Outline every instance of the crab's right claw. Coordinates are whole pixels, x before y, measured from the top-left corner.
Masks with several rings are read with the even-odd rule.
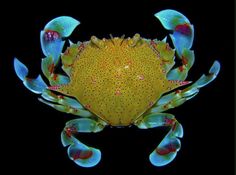
[[[55,64],[58,62],[60,54],[62,51],[65,41],[63,41],[63,38],[68,37],[73,31],[80,23],[80,22],[71,17],[67,16],[62,16],[54,19],[47,23],[43,31],[41,31],[40,35],[40,39],[42,50],[44,54],[46,57],[51,56],[53,57],[54,63]]]
[[[189,20],[182,14],[174,10],[167,9],[159,12],[155,14],[155,18],[156,16],[160,21],[164,27],[165,29],[174,31],[173,32],[173,35],[170,35],[170,36],[175,47],[178,55],[181,56],[184,49],[190,49],[192,45],[194,36],[194,30],[193,25],[191,25]]]

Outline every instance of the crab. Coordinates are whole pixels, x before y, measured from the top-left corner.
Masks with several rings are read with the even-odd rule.
[[[165,112],[168,110],[181,105],[194,97],[198,94],[200,88],[206,85],[216,78],[220,70],[220,63],[217,61],[214,62],[207,75],[202,75],[196,82],[186,81],[188,72],[194,63],[194,53],[191,49],[194,36],[194,27],[184,15],[174,10],[166,9],[155,14],[155,17],[160,21],[164,28],[172,32],[170,35],[174,49],[166,42],[166,37],[162,40],[142,38],[139,34],[135,34],[132,38],[118,37],[113,37],[111,34],[109,39],[99,39],[93,35],[89,41],[74,43],[69,40],[70,45],[63,52],[65,41],[80,23],[80,22],[69,16],[64,16],[58,17],[50,21],[40,33],[40,40],[43,53],[46,57],[42,59],[41,66],[42,72],[49,82],[46,84],[40,74],[36,79],[28,78],[28,68],[16,58],[14,58],[14,68],[17,75],[23,82],[26,88],[37,94],[41,94],[39,101],[59,111],[72,114],[79,117],[66,123],[65,127],[61,134],[61,140],[64,147],[68,147],[68,157],[81,167],[92,167],[98,164],[101,159],[101,151],[96,148],[88,146],[78,140],[78,133],[82,133],[101,132],[106,126],[123,127],[134,125],[141,129],[146,129],[164,126],[169,127],[169,132],[149,156],[150,162],[155,166],[163,166],[171,162],[176,156],[181,146],[180,140],[183,136],[183,127],[172,114]]]

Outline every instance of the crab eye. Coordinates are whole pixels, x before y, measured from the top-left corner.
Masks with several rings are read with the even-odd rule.
[[[60,39],[60,36],[58,32],[50,30],[46,30],[48,31],[45,31],[44,36],[45,41],[48,41],[49,42],[57,40],[59,37]]]

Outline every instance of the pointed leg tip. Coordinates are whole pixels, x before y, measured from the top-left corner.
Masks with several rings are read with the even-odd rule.
[[[212,66],[209,71],[210,74],[215,74],[213,75],[217,76],[220,70],[221,66],[218,60],[215,60]]]
[[[172,129],[175,136],[175,137],[182,138],[184,134],[184,131],[182,126],[178,121],[173,127]]]
[[[21,79],[23,82],[28,74],[28,68],[21,62],[16,58],[15,57],[13,62],[14,66],[14,69],[19,79]]]

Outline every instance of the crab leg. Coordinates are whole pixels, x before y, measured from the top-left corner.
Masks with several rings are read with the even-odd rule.
[[[28,68],[16,58],[14,58],[14,68],[17,75],[23,82],[26,88],[33,92],[33,93],[40,94],[46,89],[47,89],[47,85],[46,84],[43,80],[41,76],[42,75],[37,75],[39,76],[35,79],[32,79],[27,77],[28,73]]]
[[[191,25],[189,20],[182,14],[174,10],[171,10],[167,9],[169,10],[164,10],[157,13],[155,15],[160,21],[164,27],[165,29],[173,31],[173,34],[170,35],[171,38],[174,46],[176,49],[177,54],[178,58],[180,58],[182,62],[181,66],[172,70],[167,74],[167,78],[170,80],[185,80],[187,76],[187,74],[189,70],[192,66],[194,62],[194,53],[190,49],[192,46],[194,35],[194,29],[193,25]]]
[[[218,61],[215,61],[209,71],[209,75],[202,75],[197,81],[187,88],[183,90],[178,90],[162,97],[153,108],[150,109],[141,120],[139,120],[135,123],[139,128],[143,129],[156,127],[161,126],[171,126],[171,130],[169,132],[155,150],[151,153],[149,157],[152,164],[156,166],[163,166],[171,162],[176,156],[177,152],[180,148],[180,142],[178,138],[183,136],[183,129],[181,125],[176,120],[173,115],[169,114],[159,113],[178,106],[182,104],[186,101],[194,97],[198,93],[200,88],[206,85],[215,79],[218,74],[220,69],[220,65]]]
[[[41,31],[40,37],[41,45],[44,55],[48,57],[46,59],[42,61],[42,64],[43,72],[49,80],[51,85],[53,85],[57,83],[60,84],[65,84],[69,82],[69,78],[62,75],[53,74],[54,68],[57,64],[65,42],[63,40],[64,37],[68,37],[79,23],[80,22],[70,17],[64,16],[53,19],[49,22],[45,27],[43,31]],[[23,83],[26,87],[27,88],[33,92],[39,94],[43,92],[47,87],[46,83],[43,80],[40,75],[35,79],[27,78],[28,72],[28,68],[16,58],[14,60],[14,68],[17,75],[23,82]],[[47,66],[48,70],[46,72],[46,68]]]
[[[49,56],[47,57],[43,59],[42,58],[41,67],[42,71],[45,76],[49,81],[50,85],[55,86],[53,85],[57,85],[68,84],[69,82],[69,77],[63,75],[57,74],[54,73],[56,65],[54,64],[54,60],[52,56]]]
[[[67,152],[70,159],[74,161],[77,165],[84,167],[92,167],[98,164],[101,158],[101,154],[100,150],[92,147],[87,146],[78,140],[75,136],[76,133],[84,133],[97,132],[102,131],[105,126],[107,124],[102,121],[96,121],[92,119],[87,118],[83,118],[81,119],[77,119],[67,122],[65,127],[61,134],[61,140],[64,147],[69,146]]]
[[[82,117],[90,117],[94,115],[88,111],[89,110],[84,109],[82,105],[76,100],[75,99],[60,95],[57,95],[50,91],[51,90],[46,90],[41,94],[42,98],[39,98],[39,101],[47,105],[52,107],[57,110],[62,112],[69,113]]]
[[[181,56],[185,48],[186,49],[190,49],[192,46],[194,35],[194,30],[193,25],[191,25],[189,20],[182,14],[174,10],[167,9],[159,12],[155,14],[155,18],[156,16],[160,21],[165,29],[170,30],[174,31],[173,32],[170,36],[175,47],[178,55]]]
[[[28,68],[16,58],[14,60],[14,68],[16,73],[18,77],[22,80],[25,87],[34,93],[38,94],[42,94],[42,98],[39,98],[40,101],[62,112],[70,113],[83,117],[89,117],[93,115],[89,112],[90,111],[85,110],[82,106],[77,100],[67,97],[60,95],[56,95],[49,90],[48,91],[48,87],[40,75],[35,79],[32,79],[27,77],[28,73]],[[59,104],[54,104],[57,103]]]
[[[181,54],[182,65],[169,71],[167,74],[167,79],[170,80],[180,80],[184,81],[188,75],[188,72],[194,63],[195,55],[194,57],[194,52],[188,49],[184,49],[182,55]]]
[[[63,16],[56,18],[47,23],[43,31],[41,31],[40,37],[41,45],[43,52],[46,57],[42,60],[41,67],[44,74],[48,79],[50,83],[50,85],[66,84],[69,82],[69,78],[63,75],[55,74],[54,71],[56,66],[57,66],[65,41],[63,41],[64,38],[69,36],[73,31],[80,23],[80,22],[70,17],[66,16]]]
[[[163,166],[169,163],[176,157],[177,153],[180,149],[181,145],[180,140],[177,138],[182,138],[183,136],[183,129],[181,124],[175,119],[174,115],[165,113],[153,113],[143,117],[141,120],[136,121],[135,125],[139,128],[141,129],[156,128],[154,127],[168,126],[172,128],[170,130],[164,138],[152,153],[150,154],[149,159],[151,163],[155,166]]]
[[[220,65],[218,61],[215,61],[209,71],[209,74],[207,75],[203,75],[194,83],[190,86],[182,90],[176,90],[176,91],[169,94],[165,95],[159,99],[157,103],[147,112],[149,113],[158,112],[162,112],[172,108],[174,108],[181,105],[188,100],[194,97],[194,96],[198,94],[200,88],[204,87],[205,86],[214,80],[217,76],[220,70]]]

